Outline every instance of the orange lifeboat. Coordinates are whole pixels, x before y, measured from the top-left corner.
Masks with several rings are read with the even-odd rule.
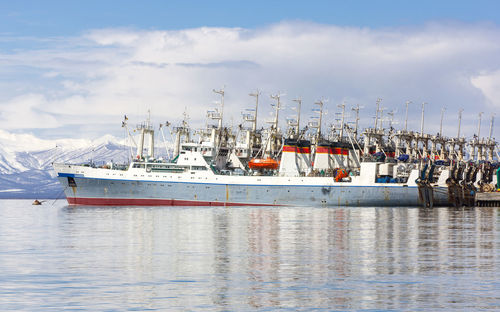
[[[342,179],[349,176],[349,174],[347,170],[343,169],[335,169],[334,174],[336,183],[342,181]]]
[[[277,161],[269,157],[267,158],[254,158],[249,161],[248,165],[250,169],[258,170],[265,169],[269,169],[273,170],[277,169],[279,165]]]

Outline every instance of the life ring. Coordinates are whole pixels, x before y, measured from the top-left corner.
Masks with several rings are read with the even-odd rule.
[[[147,173],[151,172],[152,168],[151,170],[151,167],[146,167],[146,172],[149,172]]]

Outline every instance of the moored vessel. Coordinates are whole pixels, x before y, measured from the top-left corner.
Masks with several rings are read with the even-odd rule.
[[[362,133],[362,141],[358,136],[358,128],[352,129],[345,124],[342,112],[342,124],[332,131],[335,135],[323,135],[321,131],[322,101],[318,102],[320,108],[318,121],[308,124],[309,134],[299,127],[300,109],[296,120],[288,123],[288,132],[281,132],[278,125],[278,114],[280,107],[280,95],[271,96],[276,101],[274,118],[269,128],[258,131],[256,125],[257,121],[258,93],[250,94],[257,99],[254,111],[244,116],[244,120],[251,123],[251,127],[233,132],[222,124],[224,90],[214,91],[221,95],[221,107],[206,114],[210,120],[215,120],[217,124],[197,132],[199,136],[195,140],[185,119],[180,127],[174,127],[175,137],[171,160],[160,160],[155,157],[154,129],[149,119],[135,129],[140,133],[136,153],[126,167],[112,164],[104,168],[72,164],[54,164],[54,168],[63,187],[69,204],[80,205],[188,205],[211,206],[273,205],[316,206],[441,206],[450,204],[449,184],[462,179],[453,176],[455,168],[461,166],[463,151],[457,152],[456,148],[446,148],[446,144],[455,144],[454,140],[443,140],[442,136],[435,139],[423,133],[411,133],[406,130],[395,133],[382,127],[382,120],[376,120],[375,127],[366,129]],[[428,148],[431,141],[439,143],[440,150],[433,144],[432,150]],[[128,127],[126,118],[122,126]],[[493,149],[487,156],[493,157]],[[435,160],[438,153],[440,162]]]

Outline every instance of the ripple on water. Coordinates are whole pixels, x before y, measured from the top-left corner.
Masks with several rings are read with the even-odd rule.
[[[363,310],[367,311],[434,310],[500,310],[500,237],[498,208],[480,208],[461,210],[446,208],[429,209],[399,208],[347,208],[249,207],[227,208],[165,207],[69,207],[61,200],[52,205],[32,206],[31,201],[15,200],[1,200],[0,205],[0,303],[2,310],[44,311],[49,310],[214,310],[229,311],[252,310]]]

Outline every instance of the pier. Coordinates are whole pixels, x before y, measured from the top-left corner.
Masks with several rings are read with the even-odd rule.
[[[500,192],[485,192],[483,193],[476,193],[475,198],[475,206],[482,207],[500,207]]]

